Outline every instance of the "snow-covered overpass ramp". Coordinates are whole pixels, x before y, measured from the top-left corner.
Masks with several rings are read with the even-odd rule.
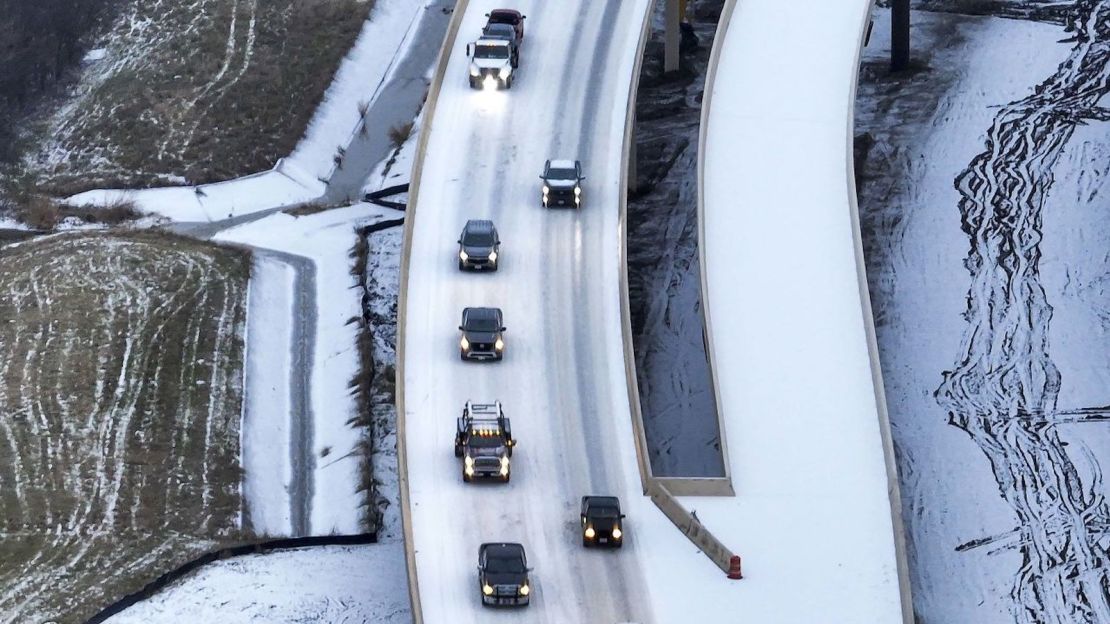
[[[736,618],[756,622],[886,623],[912,620],[902,558],[897,486],[860,248],[851,157],[853,108],[860,49],[871,6],[870,0],[738,0],[727,8],[728,29],[719,31],[716,70],[710,77],[703,120],[702,181],[702,249],[707,323],[736,499],[684,499],[722,540],[744,557],[745,577],[726,600]],[[705,580],[686,576],[674,588],[675,593],[694,592]]]

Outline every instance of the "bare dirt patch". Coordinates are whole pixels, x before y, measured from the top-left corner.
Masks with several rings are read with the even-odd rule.
[[[83,234],[47,237],[0,249],[0,488],[0,622],[82,621],[105,605],[202,552],[242,539],[239,450],[244,318],[249,262],[244,253],[157,234]]]

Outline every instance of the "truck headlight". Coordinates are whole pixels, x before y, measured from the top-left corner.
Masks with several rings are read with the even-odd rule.
[[[472,457],[468,455],[464,457],[464,464],[468,467],[472,467],[474,463],[474,461]]]
[[[499,77],[503,80],[507,79],[511,72],[511,67],[505,66],[499,69]]]
[[[574,193],[576,196],[580,196],[581,194],[581,187],[577,187],[577,185],[574,189]]]
[[[469,477],[473,476],[475,471],[472,465],[466,465],[464,469],[464,473]]]
[[[612,537],[615,539],[620,539],[622,535],[622,532],[619,527],[615,527],[612,531]]]
[[[550,188],[545,184],[542,188],[542,194],[546,196],[547,195],[549,194],[550,190]]]
[[[507,476],[509,472],[510,466],[510,461],[508,457],[502,455],[501,459],[501,463],[500,472],[501,476]]]
[[[492,262],[496,262],[498,255],[496,251],[492,251],[489,255],[489,261]]]
[[[501,338],[497,338],[494,345],[496,350],[500,351],[504,349],[504,343],[502,339]]]
[[[468,260],[469,259],[469,255],[464,251],[466,250],[460,250],[459,255],[460,260],[464,261],[464,262]]]
[[[592,526],[588,526],[585,531],[584,534],[586,538],[591,539],[595,538],[596,532]]]
[[[468,340],[465,336],[463,336],[460,341],[460,345],[462,349],[467,350],[469,350],[470,346],[470,344]]]
[[[477,66],[473,65],[471,65],[469,71],[471,76],[475,77],[479,76],[480,72],[480,71]]]
[[[530,588],[527,584],[523,584],[519,589],[518,591],[521,596],[528,596],[530,593]]]
[[[482,591],[484,595],[489,596],[493,594],[493,587],[488,584],[484,583],[482,587]]]

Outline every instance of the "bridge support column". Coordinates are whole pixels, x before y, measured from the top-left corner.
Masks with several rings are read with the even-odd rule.
[[[681,38],[680,25],[684,16],[686,0],[667,0],[666,11],[664,72],[669,73],[679,70],[679,50]]]
[[[891,4],[891,71],[896,72],[908,69],[910,57],[910,0],[894,0]]]

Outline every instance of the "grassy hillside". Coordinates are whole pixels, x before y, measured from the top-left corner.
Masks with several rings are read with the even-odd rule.
[[[22,124],[31,146],[24,151],[24,168],[32,185],[56,196],[104,186],[136,186],[215,181],[266,169],[295,146],[344,55],[350,48],[372,8],[373,0],[112,0],[121,3],[98,35],[85,37],[87,51],[66,97],[54,100]]]
[[[0,248],[0,344],[0,568],[0,622],[81,622],[104,606],[201,553],[246,538],[239,525],[244,511],[240,491],[239,434],[242,397],[243,330],[250,259],[244,253],[159,234],[82,234],[45,238]]]

